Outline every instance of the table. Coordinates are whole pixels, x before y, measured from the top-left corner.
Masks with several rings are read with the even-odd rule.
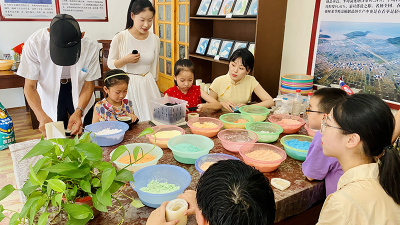
[[[281,191],[273,187],[275,196],[276,208],[277,208],[275,222],[280,221],[285,218],[304,212],[316,202],[321,199],[325,198],[325,186],[323,181],[315,181],[311,182],[306,179],[302,172],[301,167],[302,162],[288,157],[275,172],[263,173],[270,179],[277,177],[291,181],[291,185],[288,189]],[[125,209],[125,217],[124,224],[132,224],[134,225],[145,224],[149,215],[154,209],[146,206],[138,209],[130,205],[131,200],[123,196],[116,197],[121,201]],[[199,174],[193,165],[188,165],[177,162],[173,157],[171,150],[167,149],[163,149],[164,153],[158,164],[167,164],[176,165],[184,168],[191,174],[192,180],[188,188],[194,190],[199,178]],[[104,225],[117,224],[122,218],[122,209],[114,213],[110,213],[118,209],[118,207],[109,208],[109,213],[102,213],[87,224],[94,224]],[[119,144],[140,143],[149,143],[148,139],[144,136],[139,138],[137,137],[142,130],[150,126],[149,122],[140,122],[130,131],[126,132],[123,142]],[[243,158],[237,153],[230,152],[224,149],[220,141],[216,136],[210,139],[213,139],[215,146],[209,153],[222,153],[232,155],[241,159]],[[103,147],[103,156],[106,161],[110,160],[109,154],[118,146],[112,146],[110,147]],[[129,186],[124,188],[123,193],[134,198],[138,198],[137,193]],[[222,114],[220,111],[216,112],[208,111],[199,115],[217,118]],[[188,225],[197,224],[194,215],[188,217]],[[279,140],[272,144],[283,148]],[[191,133],[190,128],[186,127],[184,132]],[[302,128],[299,133],[306,134],[305,128]],[[114,200],[113,204],[117,204]]]

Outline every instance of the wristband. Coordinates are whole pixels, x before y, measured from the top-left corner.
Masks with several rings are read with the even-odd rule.
[[[75,111],[78,109],[81,110],[82,114],[84,111],[81,107],[77,107]]]

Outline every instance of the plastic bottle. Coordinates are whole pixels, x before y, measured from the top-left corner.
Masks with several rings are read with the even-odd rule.
[[[300,116],[301,111],[302,109],[303,101],[301,97],[301,90],[299,89],[296,90],[296,95],[294,99],[293,98],[292,111],[292,115],[296,116]]]
[[[307,124],[308,120],[308,114],[307,116],[306,109],[309,107],[311,96],[312,98],[313,92],[309,92],[304,104],[303,105],[303,118]]]

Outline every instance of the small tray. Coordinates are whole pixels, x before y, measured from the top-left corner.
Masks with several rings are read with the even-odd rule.
[[[278,189],[282,191],[288,188],[291,184],[291,182],[287,180],[279,178],[272,178],[271,181],[271,185]]]

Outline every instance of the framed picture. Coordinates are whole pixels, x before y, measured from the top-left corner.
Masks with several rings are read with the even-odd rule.
[[[225,16],[227,15],[225,14],[232,13],[235,1],[236,0],[223,0],[220,10],[218,14],[220,16]]]
[[[204,55],[206,52],[206,50],[208,46],[210,39],[211,38],[200,38],[200,40],[195,53],[197,54]]]
[[[210,41],[209,48],[208,46],[207,54],[205,55],[212,57],[214,57],[218,53],[222,40],[222,39],[215,38],[211,38]]]
[[[197,11],[196,16],[206,16],[208,9],[210,5],[211,0],[202,0]]]
[[[237,0],[235,4],[235,6],[233,10],[233,16],[245,16],[246,8],[247,10],[250,0]]]
[[[228,60],[228,59],[233,48],[234,42],[233,40],[222,40],[222,43],[218,54],[220,55],[220,59]]]
[[[240,41],[236,41],[234,44],[234,46],[231,52],[231,54],[238,49],[243,48],[247,48],[248,42]]]
[[[222,1],[224,0],[212,0],[212,1],[209,8],[207,15],[208,16],[217,16],[219,11],[221,7]]]
[[[250,2],[248,9],[246,13],[246,17],[255,17],[257,16],[258,4],[258,0],[251,0],[251,4]]]
[[[248,45],[247,49],[248,47],[248,49],[253,55],[254,57],[255,43],[254,42],[250,42]]]

